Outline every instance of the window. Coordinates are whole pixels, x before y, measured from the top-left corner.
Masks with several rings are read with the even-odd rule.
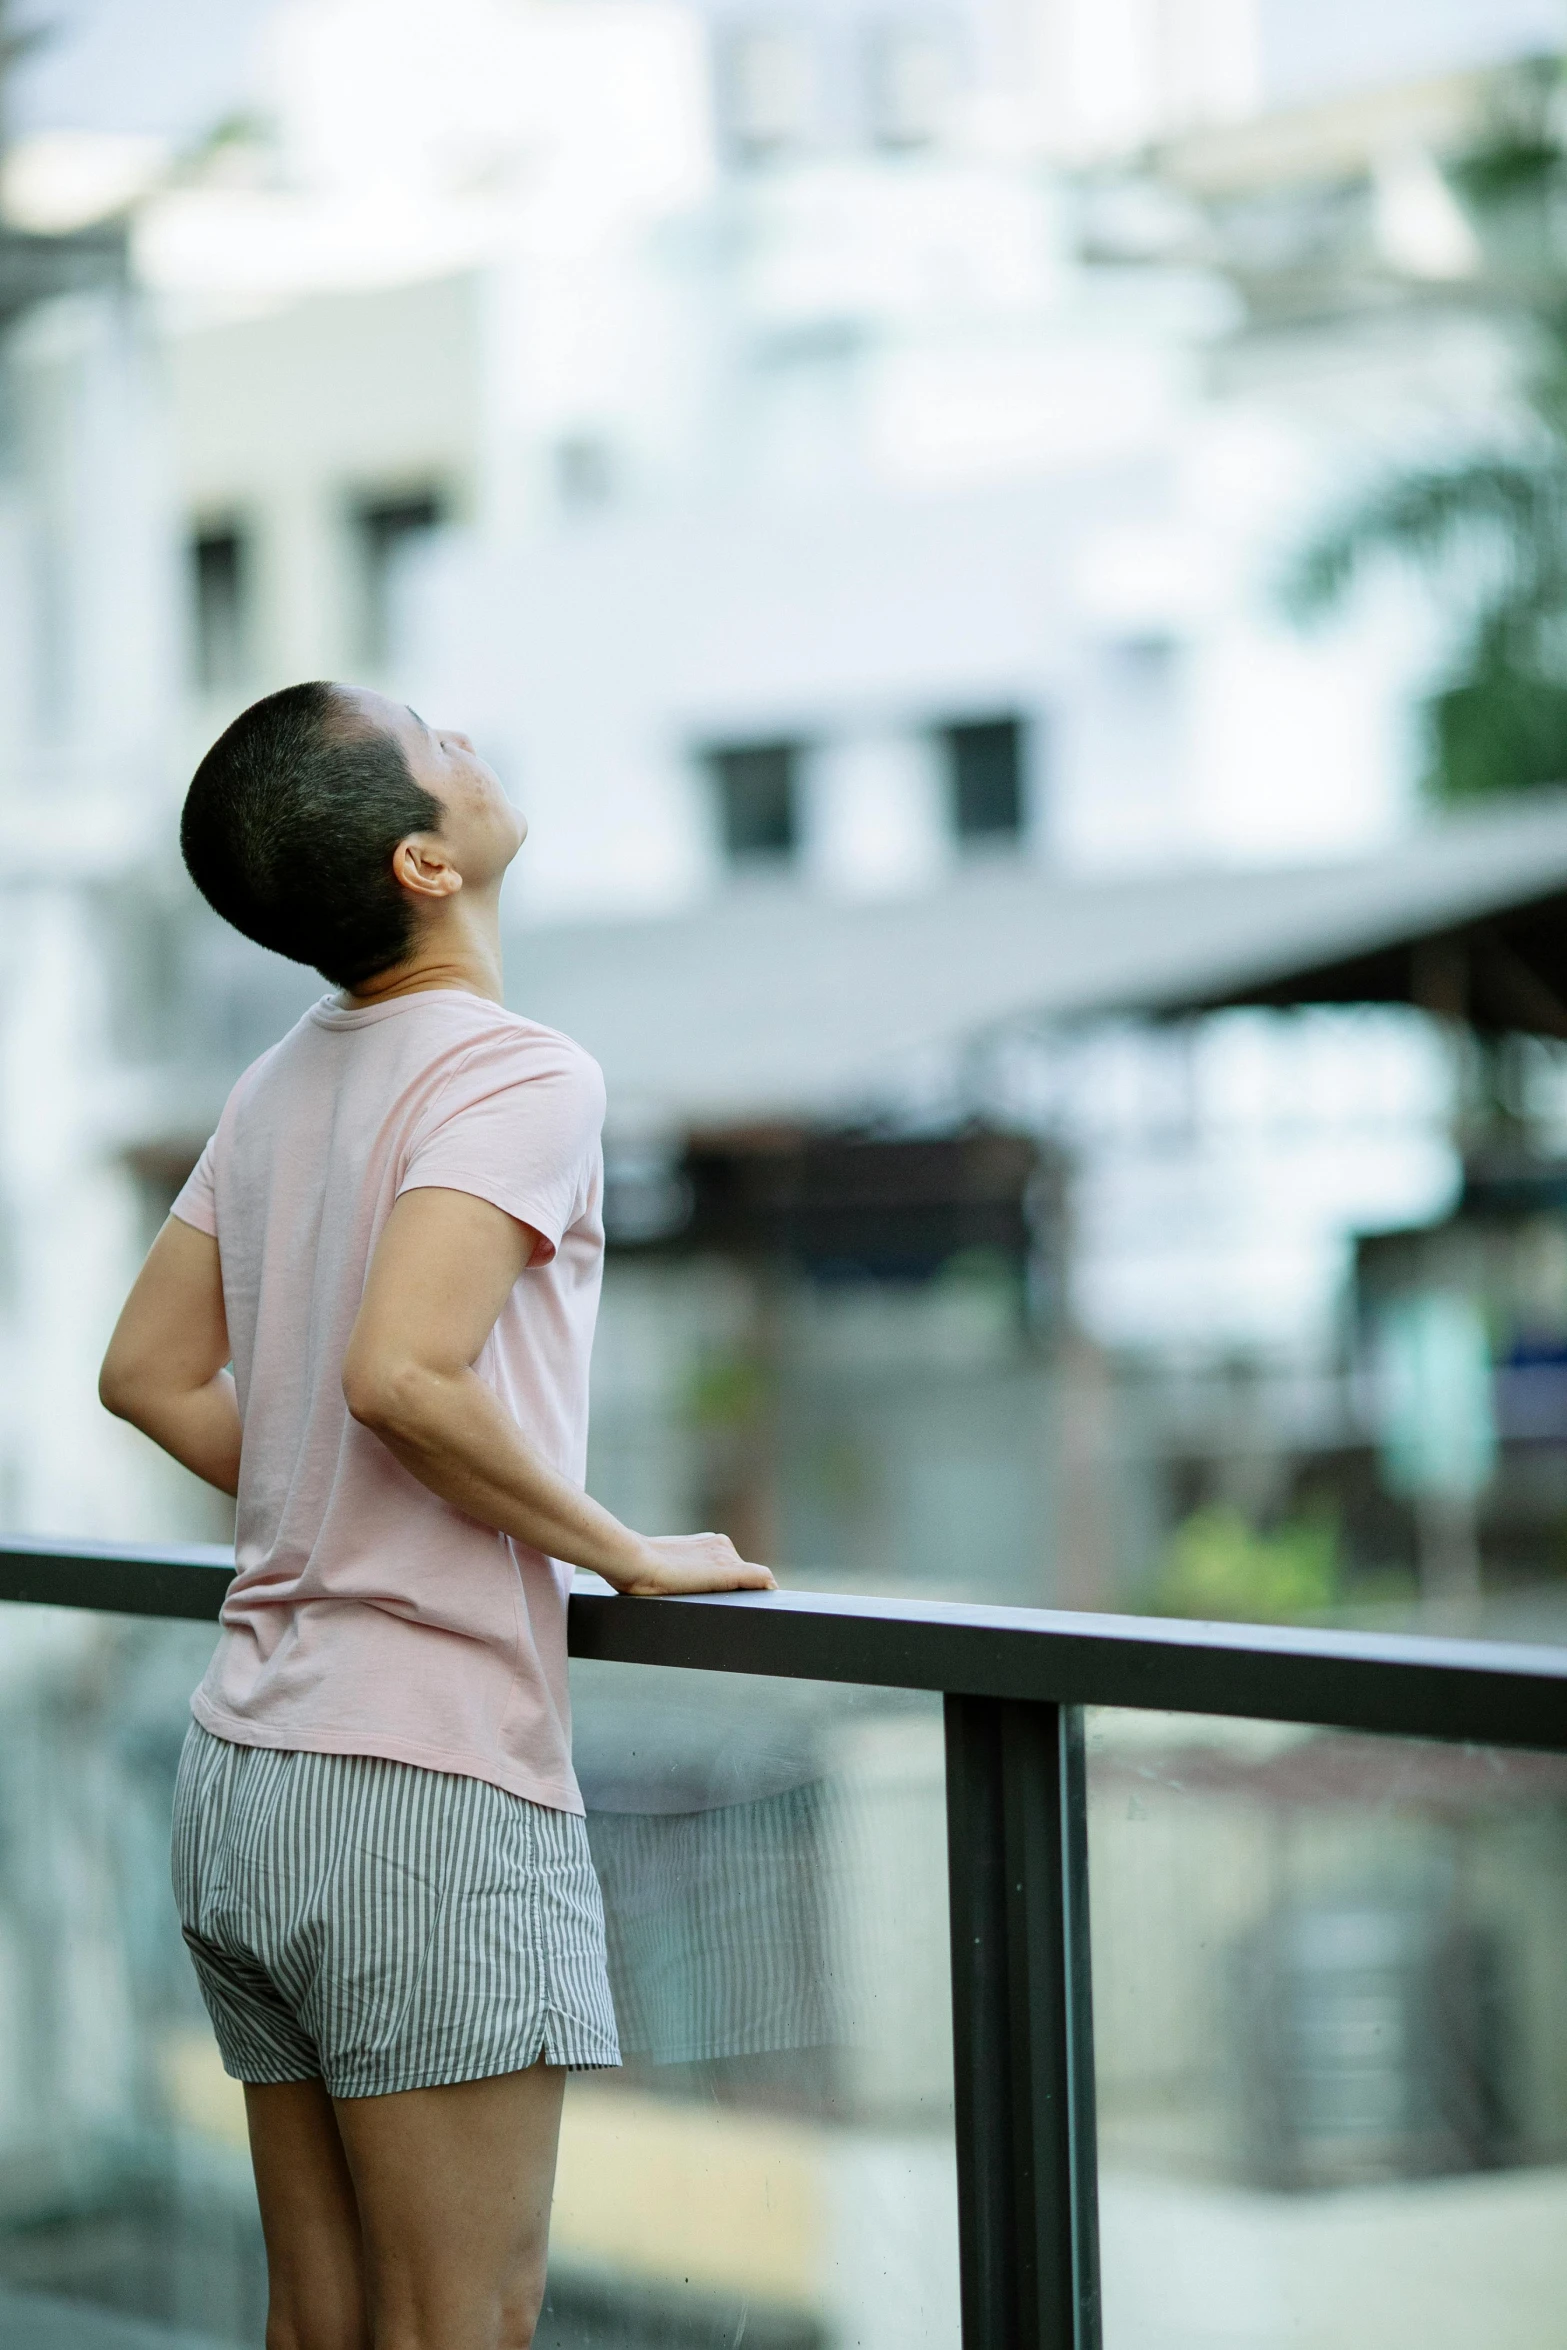
[[[1024,804],[1023,781],[1025,730],[1022,721],[1012,715],[950,724],[940,731],[947,771],[952,831],[960,843],[1017,840],[1023,828]]]
[[[557,443],[555,451],[555,474],[557,493],[562,505],[576,509],[599,507],[611,501],[615,486],[614,452],[606,438],[588,433],[571,434]]]
[[[189,575],[192,615],[192,646],[195,681],[202,693],[223,693],[243,686],[250,671],[250,552],[247,533],[235,522],[198,526],[189,541]]]
[[[727,142],[741,161],[763,162],[808,145],[815,126],[818,96],[815,58],[807,29],[785,24],[761,24],[740,29],[728,40],[723,54],[721,84]]]
[[[362,497],[352,509],[359,549],[361,584],[361,650],[366,659],[379,666],[391,657],[393,583],[399,555],[437,529],[448,519],[447,501],[439,490],[427,487],[391,495]]]
[[[1111,641],[1105,648],[1105,661],[1115,681],[1115,691],[1144,698],[1165,696],[1170,691],[1180,649],[1172,638],[1151,634]]]
[[[715,787],[721,842],[730,864],[748,864],[791,857],[799,841],[799,772],[803,747],[796,741],[780,741],[711,748],[704,757]]]
[[[877,29],[871,45],[871,93],[875,136],[878,144],[890,151],[910,151],[927,147],[939,140],[950,118],[958,78],[956,49],[951,33],[939,26],[886,25]]]

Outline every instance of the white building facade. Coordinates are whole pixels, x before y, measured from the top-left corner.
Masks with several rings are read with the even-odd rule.
[[[182,778],[220,724],[254,694],[304,674],[365,678],[474,731],[528,807],[533,835],[512,901],[517,926],[651,916],[692,925],[733,892],[932,902],[979,861],[1073,874],[1339,852],[1390,836],[1407,818],[1417,763],[1408,700],[1438,649],[1422,611],[1390,591],[1313,640],[1292,631],[1273,597],[1279,563],[1330,485],[1400,441],[1441,442],[1510,357],[1452,305],[1376,334],[1330,320],[1287,353],[1247,326],[1227,275],[1193,238],[1202,173],[1133,174],[1111,160],[1148,136],[1180,134],[1233,175],[1265,83],[1266,12],[1227,0],[1157,14],[986,4],[951,11],[686,9],[651,0],[396,9],[324,0],[278,11],[262,86],[268,127],[239,129],[149,187],[134,216],[142,340],[133,361],[77,359],[81,391],[59,391],[73,313],[40,313],[11,344],[21,409],[43,421],[16,461],[25,521],[66,588],[15,591],[40,616],[26,681],[9,696],[19,779],[69,771],[90,852],[60,851],[61,915],[30,971],[95,940],[88,1042],[64,1039],[13,1122],[12,1228],[41,1200],[69,1238],[77,1176],[117,1202],[92,1219],[123,1275],[146,1211],[197,1144],[228,1080],[315,988],[198,924],[170,853]],[[112,1460],[85,1379],[118,1278],[85,1256],[15,1290],[13,1360],[53,1361],[42,1321],[76,1330],[51,1378],[13,1379],[13,1512],[52,1527],[123,1509],[31,1426],[73,1429],[71,1458]],[[1308,154],[1357,135],[1373,178],[1386,124],[1434,138],[1465,100],[1391,102],[1370,130],[1302,117]],[[626,1125],[676,1133],[700,1094],[695,1036],[692,1086],[613,1106]],[[1407,241],[1377,263],[1395,285],[1453,265],[1451,247]],[[1303,1211],[1319,1260],[1324,1217],[1355,1218],[1332,1184]],[[19,1068],[37,1070],[42,1029],[18,987]],[[37,716],[74,660],[69,721]],[[772,1108],[818,1111],[779,1069]],[[63,207],[57,154],[30,198]],[[1422,1142],[1408,1199],[1432,1191]],[[55,604],[75,652],[50,649]]]

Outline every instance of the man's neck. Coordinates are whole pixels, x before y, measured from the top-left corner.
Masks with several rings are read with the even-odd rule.
[[[441,989],[468,991],[498,1003],[504,1002],[502,963],[498,921],[474,920],[471,915],[465,921],[442,926],[439,936],[431,936],[428,930],[413,955],[344,993],[347,1003],[356,1009],[371,1006],[413,993]]]

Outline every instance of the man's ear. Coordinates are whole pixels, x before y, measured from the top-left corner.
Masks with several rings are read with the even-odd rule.
[[[421,833],[408,836],[397,844],[392,856],[392,874],[398,884],[416,897],[427,900],[453,897],[463,886],[462,876],[453,863],[443,842],[435,834]]]

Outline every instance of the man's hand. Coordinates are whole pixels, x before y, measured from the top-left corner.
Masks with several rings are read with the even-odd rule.
[[[413,1476],[448,1504],[545,1554],[599,1574],[622,1592],[648,1595],[775,1586],[769,1570],[740,1560],[725,1536],[648,1538],[629,1530],[543,1459],[493,1391],[472,1369],[515,1282],[525,1272],[537,1241],[531,1230],[489,1203],[464,1192],[423,1187],[397,1198],[377,1244],[343,1365],[343,1391],[351,1417],[373,1432]]]
[[[777,1588],[775,1579],[768,1568],[742,1559],[727,1535],[707,1532],[695,1535],[643,1538],[642,1547],[647,1555],[641,1570],[629,1576],[623,1573],[607,1577],[623,1595],[645,1597],[728,1590]]]

